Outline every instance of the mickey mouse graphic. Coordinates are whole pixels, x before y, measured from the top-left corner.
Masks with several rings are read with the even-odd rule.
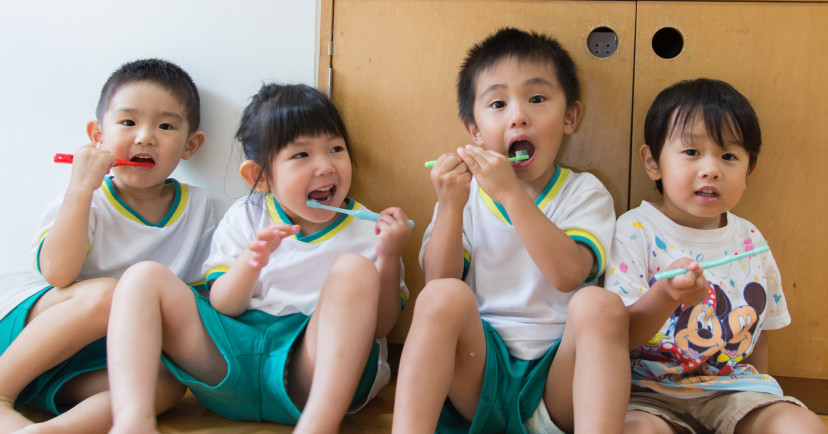
[[[718,285],[710,284],[710,293],[704,301],[692,306],[680,306],[671,317],[675,347],[671,352],[686,371],[693,369],[703,363],[713,368],[717,375],[728,375],[732,370],[732,366],[738,363],[747,356],[755,337],[755,332],[759,324],[759,316],[764,312],[767,302],[767,294],[763,285],[752,282],[745,286],[743,293],[746,304],[733,307],[730,300]]]

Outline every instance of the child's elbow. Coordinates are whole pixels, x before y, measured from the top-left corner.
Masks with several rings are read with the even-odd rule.
[[[73,284],[77,279],[79,273],[56,269],[54,268],[56,267],[42,266],[40,271],[43,278],[51,286],[59,288],[64,288]]]

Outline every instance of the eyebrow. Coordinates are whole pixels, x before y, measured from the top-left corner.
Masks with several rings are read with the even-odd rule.
[[[169,111],[163,111],[160,113],[161,117],[171,117],[181,121],[185,120],[183,116],[177,112]],[[112,113],[124,113],[132,115],[136,114],[139,112],[137,109],[127,108],[121,108],[119,109],[115,109]]]
[[[546,79],[542,77],[534,77],[525,81],[523,85],[539,85],[551,87],[554,87],[552,83]],[[483,98],[488,94],[503,88],[507,86],[499,83],[495,83],[485,89],[481,93],[480,97]]]

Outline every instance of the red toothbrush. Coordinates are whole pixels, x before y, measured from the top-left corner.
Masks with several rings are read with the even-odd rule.
[[[126,165],[135,166],[152,167],[156,164],[152,162],[136,162],[117,159],[114,166],[121,166]],[[54,162],[59,163],[66,163],[71,164],[73,161],[73,154],[65,154],[57,153],[54,157]]]

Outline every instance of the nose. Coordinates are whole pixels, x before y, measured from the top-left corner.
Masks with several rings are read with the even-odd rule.
[[[143,126],[137,129],[135,139],[135,143],[144,145],[151,146],[155,144],[155,128],[151,126],[147,125],[148,126]]]
[[[511,122],[510,122],[512,127],[526,126],[529,125],[529,118],[527,114],[526,109],[523,104],[519,103],[510,104],[511,110],[510,114]]]
[[[325,154],[317,157],[315,163],[315,173],[317,176],[321,176],[329,174],[335,172],[335,167],[331,158],[329,154]]]
[[[721,176],[720,159],[711,156],[703,159],[700,165],[699,172],[699,176],[703,178],[710,179],[719,179]]]

